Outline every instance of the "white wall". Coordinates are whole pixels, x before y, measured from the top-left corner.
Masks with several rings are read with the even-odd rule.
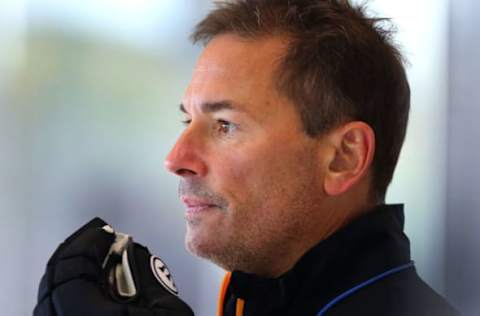
[[[25,2],[20,1],[0,1],[0,42],[2,47],[0,51],[0,248],[1,254],[0,269],[3,280],[0,284],[0,303],[3,315],[23,315],[23,308],[21,303],[25,298],[26,283],[24,275],[28,267],[27,259],[29,234],[27,225],[28,213],[27,193],[22,189],[26,183],[28,160],[26,155],[27,144],[21,129],[22,124],[11,103],[12,96],[8,94],[10,85],[23,60],[24,52]]]
[[[464,316],[475,316],[480,315],[480,273],[478,267],[480,267],[480,172],[479,164],[480,158],[480,126],[477,121],[480,116],[480,21],[477,16],[480,9],[480,2],[473,0],[456,0],[451,6],[450,77],[450,105],[448,114],[449,122],[449,139],[448,188],[447,192],[448,206],[447,245],[446,249],[447,267],[447,295],[462,311]]]

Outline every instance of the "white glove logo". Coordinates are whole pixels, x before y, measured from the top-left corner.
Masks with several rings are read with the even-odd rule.
[[[150,260],[151,266],[152,271],[157,280],[171,293],[178,296],[178,292],[173,280],[173,279],[167,267],[163,261],[159,258],[155,256],[152,256]]]

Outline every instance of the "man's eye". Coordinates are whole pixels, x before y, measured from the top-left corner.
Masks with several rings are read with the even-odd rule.
[[[232,132],[236,129],[237,126],[234,124],[230,122],[223,120],[217,120],[217,131],[220,133],[224,134],[228,134]]]
[[[184,119],[186,120],[182,120],[181,123],[184,125],[189,125],[191,123],[191,119]]]

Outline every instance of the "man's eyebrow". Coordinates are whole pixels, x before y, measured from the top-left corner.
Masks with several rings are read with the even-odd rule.
[[[223,101],[210,102],[206,102],[201,104],[201,111],[205,113],[210,113],[217,112],[223,110],[229,110],[243,112],[242,107],[236,105],[231,101],[227,100],[223,100]],[[187,112],[184,105],[180,104],[179,108],[181,112],[186,113],[188,113]]]

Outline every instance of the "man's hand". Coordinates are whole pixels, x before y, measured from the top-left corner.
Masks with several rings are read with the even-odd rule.
[[[117,233],[101,219],[96,218],[88,223],[64,241],[57,249],[48,262],[46,271],[41,281],[39,288],[37,305],[34,310],[34,316],[153,316],[193,316],[193,312],[188,305],[179,298],[172,278],[166,266],[158,257],[152,256],[146,247],[136,243],[127,235]]]

